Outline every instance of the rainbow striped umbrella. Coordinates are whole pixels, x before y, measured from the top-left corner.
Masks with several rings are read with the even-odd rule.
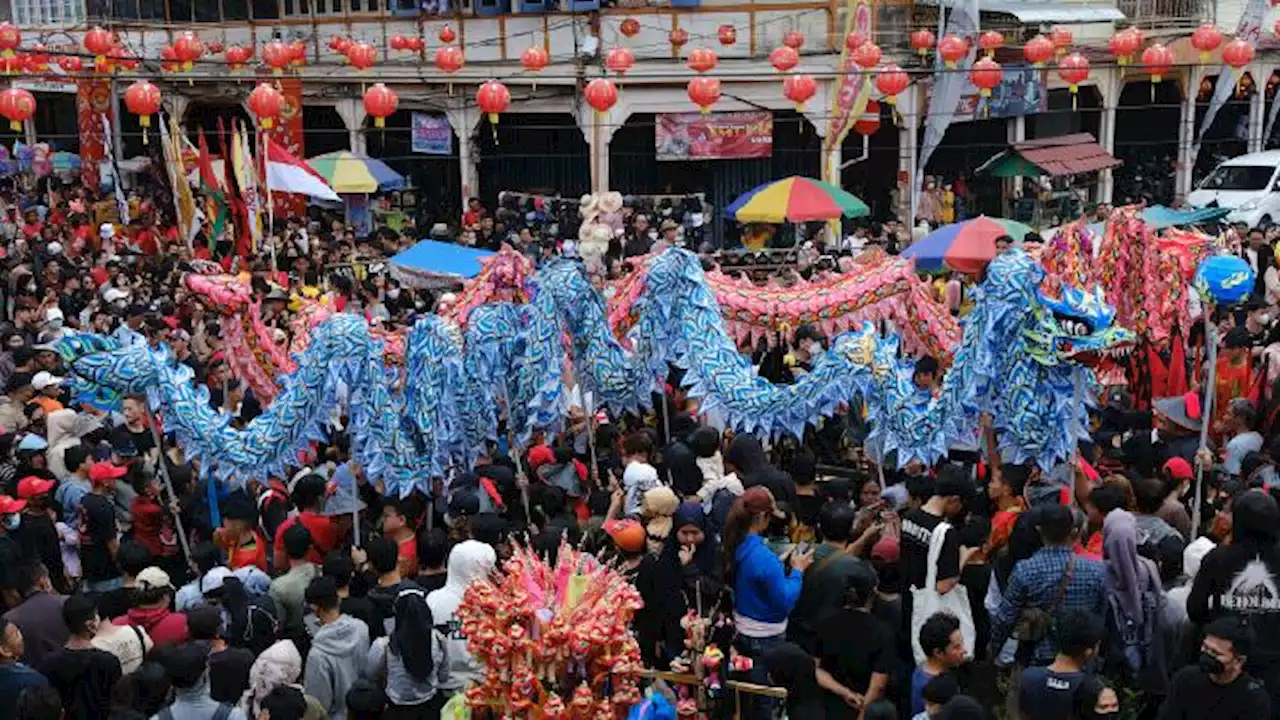
[[[382,162],[376,159],[356,155],[348,151],[338,151],[314,157],[307,160],[312,169],[326,180],[336,193],[343,194],[366,194],[400,189],[404,187],[404,178]]]
[[[867,205],[857,197],[831,184],[810,178],[793,176],[759,186],[741,196],[726,208],[726,216],[743,223],[756,222],[769,223],[821,221],[836,219],[840,217],[859,217],[868,215],[870,211]]]

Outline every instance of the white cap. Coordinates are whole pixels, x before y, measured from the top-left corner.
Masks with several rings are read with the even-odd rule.
[[[109,288],[103,295],[104,299],[108,304],[128,299],[129,293],[118,288]]]
[[[52,374],[46,371],[42,371],[35,374],[32,380],[32,385],[37,391],[41,391],[50,386],[58,386],[63,382],[63,378]]]
[[[45,317],[45,322],[50,323],[57,321],[61,321],[65,320],[65,316],[61,309],[57,307],[51,307],[46,310]]]
[[[100,225],[99,234],[101,238],[106,238],[113,237],[115,233],[115,229],[113,223],[105,222]]]
[[[224,584],[225,580],[234,576],[233,572],[225,566],[217,566],[208,571],[201,579],[198,586],[202,594],[206,594],[221,590]]]
[[[52,242],[47,245],[47,252],[51,255],[57,255],[61,253],[63,249],[61,243],[56,242]]]

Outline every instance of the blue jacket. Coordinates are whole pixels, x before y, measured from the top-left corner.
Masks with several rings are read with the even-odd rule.
[[[802,582],[801,572],[787,570],[781,561],[765,544],[759,535],[750,532],[735,551],[735,570],[734,574],[735,610],[743,616],[759,621],[773,623],[785,622],[791,613],[800,593]]]

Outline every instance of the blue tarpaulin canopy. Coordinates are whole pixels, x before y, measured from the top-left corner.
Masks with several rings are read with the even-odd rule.
[[[392,272],[401,282],[411,285],[438,284],[442,280],[448,281],[471,278],[479,274],[482,269],[481,261],[495,253],[448,243],[422,239],[412,247],[399,253],[390,260]]]

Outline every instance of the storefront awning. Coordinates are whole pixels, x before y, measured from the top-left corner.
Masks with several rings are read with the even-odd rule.
[[[1099,146],[1092,135],[1087,132],[1017,143],[988,160],[977,169],[977,173],[1003,178],[1046,175],[1055,177],[1093,172],[1120,166],[1124,163]]]
[[[1010,14],[1021,23],[1031,25],[1047,23],[1069,23],[1076,24],[1110,22],[1127,19],[1114,2],[1069,2],[1065,1],[1049,2],[1016,2],[1012,0],[979,0],[979,12]],[[938,5],[937,0],[925,0],[925,5]]]

